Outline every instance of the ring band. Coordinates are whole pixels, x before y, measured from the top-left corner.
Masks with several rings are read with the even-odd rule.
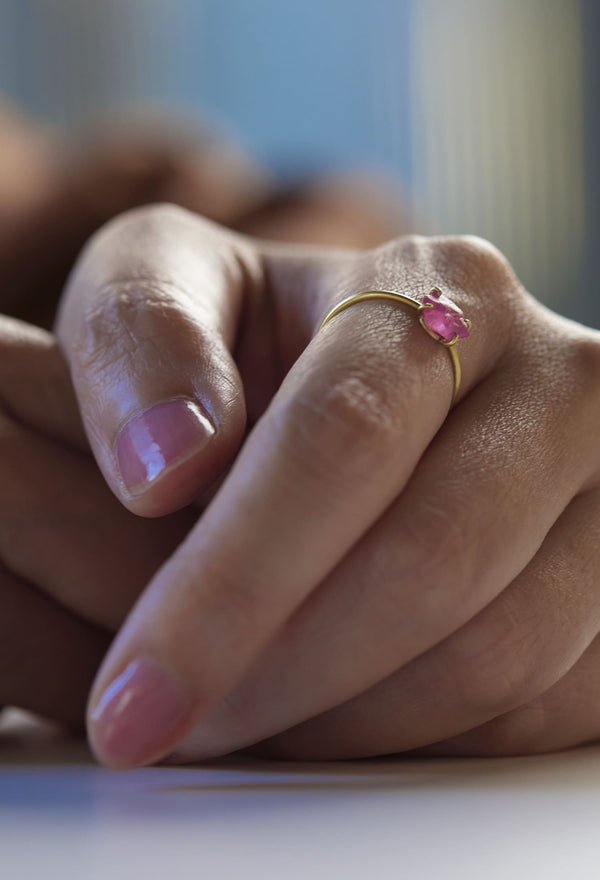
[[[332,318],[353,304],[366,300],[385,299],[402,303],[418,311],[420,324],[430,337],[440,343],[447,349],[452,364],[454,376],[454,388],[451,405],[456,401],[461,384],[461,368],[457,350],[455,346],[458,339],[468,337],[471,327],[471,322],[454,302],[443,294],[440,288],[434,287],[421,301],[397,292],[377,290],[368,290],[348,297],[332,308],[322,321],[317,332],[321,330]]]

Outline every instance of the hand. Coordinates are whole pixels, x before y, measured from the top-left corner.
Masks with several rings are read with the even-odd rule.
[[[81,729],[88,689],[113,635],[147,581],[187,533],[195,517],[188,510],[159,521],[142,520],[125,511],[108,490],[95,465],[84,434],[66,364],[51,334],[10,318],[0,317],[0,551],[0,703],[18,706]]]
[[[552,314],[525,293],[505,259],[491,246],[475,238],[402,238],[370,251],[299,248],[254,241],[169,206],[125,214],[94,237],[71,277],[57,328],[70,361],[81,412],[97,460],[113,492],[135,513],[157,515],[172,511],[217,479],[242,444],[247,413],[253,428],[214,499],[189,536],[147,587],[108,653],[91,692],[88,722],[92,743],[104,763],[124,767],[157,760],[170,753],[181,759],[214,756],[258,743],[262,753],[303,758],[340,758],[396,752],[436,744],[436,751],[478,753],[542,750],[571,745],[600,736],[596,582],[600,531],[598,420],[600,413],[600,335]],[[414,313],[385,301],[355,304],[314,335],[328,309],[347,295],[372,288],[423,294],[439,284],[473,322],[471,337],[459,343],[463,378],[458,404],[449,412],[453,378],[447,351],[421,331]]]
[[[6,594],[2,659],[6,675],[0,675],[0,698],[76,726],[82,723],[86,692],[104,650],[144,583],[189,527],[194,514],[183,514],[161,525],[141,522],[123,512],[103,487],[91,458],[85,463],[84,500],[77,475],[84,459],[79,454],[71,464],[72,446],[89,453],[68,377],[51,337],[0,317],[0,400],[11,394],[11,415],[5,414],[0,436],[8,445],[1,473],[7,477],[0,508],[6,554],[16,570],[32,575],[32,584],[2,568],[3,587]],[[40,126],[0,104],[0,265],[3,280],[0,296],[2,307],[37,323],[50,324],[59,291],[83,242],[98,225],[128,206],[165,197],[228,223],[266,233],[300,237],[315,235],[315,218],[320,219],[319,232],[365,244],[387,234],[391,220],[371,184],[365,196],[332,180],[281,193],[257,166],[231,143],[166,122],[93,133],[83,144],[61,143]],[[44,409],[50,398],[57,415],[68,414],[68,422],[57,421],[58,439],[69,443],[68,450],[43,447],[36,459],[41,440],[37,432],[48,416]],[[99,542],[84,541],[79,553],[70,549],[69,529],[76,535],[93,524]],[[44,542],[44,553],[38,554],[39,534],[54,524],[56,549]],[[55,493],[47,487],[66,484],[58,509],[54,510]],[[35,444],[22,442],[23,427],[35,433]],[[26,426],[12,424],[26,407]],[[125,540],[131,540],[131,556],[126,554]],[[28,613],[30,606],[47,610]],[[36,515],[25,515],[27,504]],[[116,539],[116,551],[106,551]],[[89,502],[98,498],[97,511]]]

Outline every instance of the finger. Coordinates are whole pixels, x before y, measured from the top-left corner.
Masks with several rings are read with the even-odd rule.
[[[569,672],[548,690],[525,704],[474,729],[415,751],[421,754],[438,755],[502,756],[536,754],[557,751],[596,742],[600,739],[600,709],[597,698],[600,663],[600,638],[596,637],[590,646]]]
[[[103,667],[91,699],[92,738],[101,757],[112,764],[125,765],[155,759],[173,746],[195,721],[231,690],[292,611],[308,596],[400,492],[447,413],[451,394],[451,370],[446,351],[421,332],[412,315],[383,303],[367,303],[345,311],[318,334],[292,368],[270,406],[241,451],[227,480],[190,537],[155,579],[134,610]],[[490,314],[489,302],[483,309],[487,289],[475,292],[477,286],[515,284],[502,263],[486,247],[472,242],[453,261],[445,254],[446,287],[481,331],[463,351],[464,391],[488,372],[504,345],[506,313]],[[443,270],[436,262],[440,252],[422,240],[401,241],[400,250],[387,258],[378,250],[357,264],[345,282],[357,288],[422,289],[424,268],[437,279]],[[154,701],[155,724],[141,730],[135,719],[147,712],[147,700],[160,690],[164,698],[161,711]],[[457,277],[470,277],[470,289],[458,289]],[[121,712],[123,692],[127,699],[127,712]],[[98,705],[100,694],[116,678]]]
[[[589,338],[576,327],[572,344],[560,346],[551,338],[552,357],[540,359],[544,339],[533,345],[534,359],[521,352],[504,360],[502,369],[480,384],[448,420],[419,463],[403,493],[302,606],[236,690],[190,735],[195,753],[207,755],[237,748],[298,724],[360,694],[464,625],[507,587],[534,556],[552,525],[596,469],[595,426],[598,414],[592,404],[598,379],[588,370],[583,387],[576,349],[589,345]],[[527,344],[531,345],[538,331],[529,320]]]
[[[191,512],[182,512],[154,525],[133,517],[119,505],[100,478],[91,456],[80,454],[88,448],[65,359],[52,334],[10,318],[0,319],[0,484],[2,488],[2,506],[0,510],[0,552],[13,573],[34,584],[85,618],[116,630],[146,583],[191,527],[195,517]]]
[[[41,329],[17,320],[3,316],[0,321],[0,403],[4,411],[21,423],[56,440],[82,451],[90,450],[85,436],[67,364],[54,336]]]
[[[0,603],[3,611],[0,617],[0,703],[17,706],[79,729],[83,725],[85,704],[91,682],[110,641],[109,635],[99,628],[84,622],[37,591],[29,584],[0,567]]]
[[[85,427],[97,461],[113,491],[131,511],[152,517],[184,506],[217,477],[234,454],[243,436],[246,416],[242,384],[231,353],[249,283],[248,253],[242,258],[242,239],[179,209],[168,206],[129,213],[104,229],[85,253],[68,285],[58,322],[58,334],[66,350]]]
[[[13,419],[0,414],[0,484],[2,488],[2,505],[0,509],[0,557],[15,576],[34,584],[55,600],[83,617],[112,631],[116,631],[147,582],[183,538],[197,517],[190,511],[182,511],[158,521],[147,521],[133,516],[118,503],[100,476],[92,458],[28,428]],[[59,433],[66,428],[55,412],[56,420],[52,427]],[[33,356],[44,362],[45,350],[34,349]]]
[[[530,704],[529,721],[557,702],[549,697],[555,686],[563,693],[568,682],[600,630],[600,593],[597,582],[600,541],[600,492],[594,490],[574,500],[549,533],[535,558],[503,593],[470,622],[441,643],[358,697],[264,741],[255,751],[272,756],[317,759],[346,758],[400,752],[439,742],[432,748],[437,753],[478,753],[476,749],[490,749],[496,735],[498,743],[519,731],[519,718],[527,721],[527,711],[517,708]],[[534,739],[545,728],[536,728],[530,732]],[[538,715],[538,723],[547,723]]]

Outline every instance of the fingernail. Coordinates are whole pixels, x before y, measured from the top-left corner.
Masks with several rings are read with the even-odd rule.
[[[215,428],[196,403],[187,399],[175,399],[160,403],[132,417],[121,429],[115,442],[114,449],[123,481],[128,490],[141,492],[167,469],[182,462],[205,447],[215,433]]]
[[[105,763],[117,767],[133,767],[158,758],[170,748],[172,738],[192,711],[191,701],[183,692],[179,686],[161,667],[146,659],[136,659],[107,687],[90,716],[90,733],[94,748]]]

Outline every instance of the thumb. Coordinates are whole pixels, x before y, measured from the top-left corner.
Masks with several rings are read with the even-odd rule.
[[[231,352],[239,325],[246,286],[252,283],[254,254],[243,238],[172,205],[161,205],[129,211],[104,227],[89,242],[69,279],[57,320],[57,333],[68,358],[84,425],[97,462],[117,497],[134,513],[155,517],[185,506],[217,478],[234,457],[244,435],[246,416],[243,387]]]

